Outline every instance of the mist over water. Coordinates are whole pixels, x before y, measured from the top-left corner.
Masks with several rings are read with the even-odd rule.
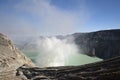
[[[80,49],[78,47],[75,43],[74,41],[74,37],[70,36],[71,37],[66,37],[61,39],[56,37],[43,37],[38,39],[37,42],[37,53],[38,53],[35,58],[35,64],[40,67],[45,67],[60,66],[72,66],[70,65],[74,66],[81,65],[94,62],[99,61],[101,61],[101,59],[94,57],[95,58],[91,57],[90,57],[86,55],[82,55],[85,53],[81,54],[80,51]]]
[[[45,37],[41,39],[39,39],[37,40],[38,46],[38,51],[39,53],[36,59],[36,64],[41,67],[56,66],[66,66],[64,65],[68,64],[69,60],[70,55],[71,56],[79,53],[79,51],[73,40],[74,40],[73,37],[70,37],[65,39],[61,39],[54,37]]]

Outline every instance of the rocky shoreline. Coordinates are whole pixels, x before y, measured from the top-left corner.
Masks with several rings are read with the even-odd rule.
[[[21,76],[21,75],[23,76],[24,75],[27,79],[32,80],[119,80],[120,78],[120,56],[118,57],[103,61],[90,64],[88,64],[80,66],[69,66],[53,67],[42,68],[34,67],[30,68],[26,65],[24,65],[18,68],[17,71],[16,76]]]

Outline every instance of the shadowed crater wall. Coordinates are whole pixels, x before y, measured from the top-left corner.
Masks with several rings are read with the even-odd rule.
[[[100,58],[105,59],[111,58],[117,56],[119,56],[120,54],[120,29],[115,29],[117,30],[106,30],[94,32],[86,33],[76,33],[72,35],[75,37],[75,42],[79,47],[79,48],[81,51],[81,53],[86,54],[90,56],[96,56]]]

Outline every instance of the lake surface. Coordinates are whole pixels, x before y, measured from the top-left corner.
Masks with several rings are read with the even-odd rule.
[[[74,66],[81,65],[95,62],[102,61],[102,59],[95,57],[90,57],[86,55],[82,54],[78,54],[80,53],[74,55],[74,54],[68,56],[65,62],[65,65],[63,66],[71,66],[69,65]],[[36,63],[36,58],[38,57],[38,53],[33,51],[34,52],[24,51],[22,52],[28,57],[35,63]],[[54,57],[53,56],[53,58],[54,58]],[[40,60],[40,62],[41,62],[41,61]]]
[[[95,57],[90,57],[86,55],[82,54],[76,54],[72,55],[68,56],[68,57],[65,61],[64,67],[65,66],[74,66],[81,65],[85,64],[92,63],[100,61],[102,61],[102,59]],[[36,52],[23,51],[23,53],[31,59],[34,63],[38,65],[36,62],[36,61],[38,57],[38,53]],[[45,56],[42,56],[39,58],[44,57],[45,59]],[[57,65],[60,66],[64,66],[62,65]],[[40,62],[43,64],[41,60]],[[43,67],[47,67],[49,66],[45,66]],[[54,58],[53,56],[52,60]],[[39,67],[41,67],[40,65]],[[47,59],[46,58],[46,60],[47,60]],[[51,63],[52,63],[52,62],[51,61]],[[58,64],[59,64],[59,63],[58,62]],[[54,65],[53,64],[53,66],[54,66]]]

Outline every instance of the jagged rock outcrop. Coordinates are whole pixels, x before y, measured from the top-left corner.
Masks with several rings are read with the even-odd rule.
[[[36,67],[30,68],[25,65],[18,68],[17,71],[16,76],[23,76],[23,75],[29,80],[119,80],[120,78],[120,56],[118,57],[107,60],[95,63],[83,65],[81,66],[70,66],[54,67],[40,68]]]
[[[120,29],[115,29],[117,30],[106,30],[94,32],[88,33],[76,33],[72,35],[75,37],[75,43],[79,46],[81,53],[86,54],[90,56],[96,56],[103,59],[108,59],[116,56],[120,56]]]
[[[22,80],[20,76],[20,78],[18,77],[16,77],[15,72],[16,74],[16,69],[24,64],[27,64],[32,67],[35,65],[31,62],[31,60],[26,57],[22,52],[21,54],[21,50],[20,52],[12,43],[11,40],[8,39],[7,36],[4,35],[0,33],[0,80]]]

